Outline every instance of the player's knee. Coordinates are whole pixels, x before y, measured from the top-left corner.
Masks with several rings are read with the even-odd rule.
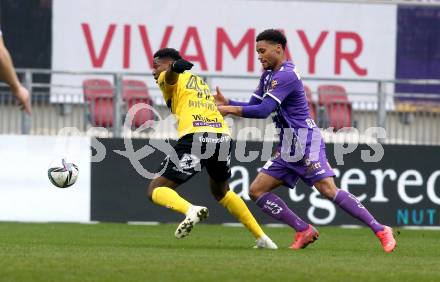
[[[226,193],[219,191],[218,192],[214,192],[212,193],[216,200],[219,201],[225,197]]]
[[[219,201],[224,198],[226,194],[229,190],[229,187],[227,182],[219,182],[211,181],[211,186],[210,184],[212,194],[215,198],[218,202]]]
[[[256,185],[251,185],[248,193],[250,198],[254,201],[256,201],[264,192]]]
[[[314,184],[314,185],[320,193],[322,195],[329,199],[333,199],[335,196],[337,191],[337,187],[335,186],[334,182],[330,181],[327,181],[327,179],[324,179],[320,181]]]
[[[157,185],[155,185],[154,180],[150,182],[147,189],[147,196],[150,201],[153,201],[153,193],[154,191],[157,187]]]

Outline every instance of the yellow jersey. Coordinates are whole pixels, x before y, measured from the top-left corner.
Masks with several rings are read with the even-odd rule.
[[[176,115],[178,122],[178,138],[188,134],[204,132],[230,134],[228,126],[223,117],[217,109],[214,98],[207,83],[201,78],[187,71],[183,73],[179,74],[178,81],[173,85],[167,84],[165,80],[165,70],[160,74],[157,82],[165,100],[172,113]]]

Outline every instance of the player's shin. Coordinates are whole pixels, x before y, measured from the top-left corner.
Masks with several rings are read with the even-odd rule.
[[[335,198],[333,200],[335,204],[336,204],[349,214],[354,217],[358,219],[364,223],[371,228],[374,233],[384,230],[384,226],[377,221],[370,213],[360,202],[355,196],[348,192],[338,188]]]
[[[243,200],[237,194],[232,191],[228,191],[226,194],[219,202],[222,205],[236,218],[258,239],[264,235],[264,233],[262,229],[248,208]]]
[[[154,203],[165,207],[181,213],[186,214],[191,206],[191,204],[187,201],[181,197],[180,197],[178,193],[172,189],[167,187],[158,187],[154,189],[152,195],[152,199]]]
[[[256,203],[262,210],[264,212],[274,218],[290,226],[296,230],[296,231],[301,232],[307,229],[309,225],[305,222],[290,209],[288,207],[286,203],[280,198],[276,194],[269,192],[262,194],[257,200]]]

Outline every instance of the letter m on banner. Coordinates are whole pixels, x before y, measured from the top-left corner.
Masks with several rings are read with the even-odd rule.
[[[254,68],[255,38],[255,29],[249,29],[242,38],[240,42],[235,46],[234,46],[225,30],[222,28],[217,28],[216,53],[216,71],[223,71],[223,45],[225,45],[231,53],[233,58],[237,58],[243,49],[247,46],[247,72],[253,72]]]

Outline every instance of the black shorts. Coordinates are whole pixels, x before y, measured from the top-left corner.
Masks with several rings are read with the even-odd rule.
[[[162,176],[179,184],[184,183],[199,172],[205,167],[210,177],[214,180],[219,182],[226,181],[231,177],[230,163],[231,149],[231,136],[219,133],[196,133],[186,135],[180,138],[174,148],[176,154],[169,154],[162,162],[159,171],[163,171]]]

